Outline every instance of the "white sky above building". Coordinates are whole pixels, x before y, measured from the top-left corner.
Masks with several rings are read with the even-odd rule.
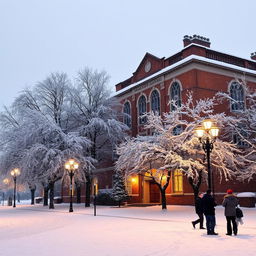
[[[217,0],[213,1],[197,0],[185,0],[181,1],[167,0],[131,0],[127,1],[113,0],[104,1],[100,0],[89,1],[81,0],[0,0],[0,86],[1,90],[0,99],[0,111],[3,105],[9,105],[23,88],[28,87],[45,78],[50,72],[61,71],[66,72],[72,80],[75,76],[77,71],[86,66],[101,70],[106,70],[111,77],[110,86],[114,89],[115,84],[130,77],[147,51],[159,57],[169,57],[183,48],[182,36],[196,34],[210,38],[211,48],[234,55],[249,59],[251,53],[256,51],[256,35],[254,31],[256,1],[252,0]]]

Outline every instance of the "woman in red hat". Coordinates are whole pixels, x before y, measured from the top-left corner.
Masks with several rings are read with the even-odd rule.
[[[238,204],[238,200],[236,196],[233,194],[233,190],[228,188],[227,193],[224,197],[223,203],[222,204],[224,208],[225,206],[225,214],[227,222],[227,235],[231,236],[232,234],[232,228],[233,230],[234,235],[237,235],[237,231],[236,214],[236,208]]]

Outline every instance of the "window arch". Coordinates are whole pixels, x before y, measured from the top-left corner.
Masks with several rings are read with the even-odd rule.
[[[142,117],[146,112],[146,98],[143,94],[142,97],[141,95],[138,101],[138,104],[139,124],[144,124],[146,121],[146,117],[144,117],[146,116]]]
[[[123,111],[124,115],[124,116],[123,120],[125,124],[129,127],[131,127],[131,107],[129,102],[126,102],[124,105]]]
[[[230,93],[230,97],[232,98],[231,103],[231,111],[239,111],[244,110],[245,105],[244,100],[244,91],[243,87],[240,83],[236,82],[232,82],[229,89]]]
[[[155,113],[160,113],[160,97],[159,93],[156,89],[154,90],[153,91],[151,95],[151,110]]]
[[[181,91],[180,84],[177,82],[173,82],[170,89],[170,97],[171,105],[170,110],[173,111],[175,110],[177,106],[180,107],[181,105]]]

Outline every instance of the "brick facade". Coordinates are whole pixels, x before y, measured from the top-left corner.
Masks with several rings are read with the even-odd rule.
[[[228,92],[230,83],[237,77],[240,78],[245,76],[249,87],[256,89],[256,62],[254,59],[255,54],[250,55],[252,60],[237,57],[219,52],[210,49],[210,43],[209,39],[194,35],[194,37],[184,36],[184,49],[168,58],[159,58],[147,53],[132,76],[128,79],[116,85],[116,95],[122,104],[129,102],[131,107],[131,133],[133,137],[139,134],[148,134],[143,130],[143,126],[138,123],[138,100],[143,94],[146,98],[146,111],[151,111],[150,97],[153,90],[157,90],[160,95],[160,111],[161,113],[170,111],[169,99],[170,95],[170,88],[173,82],[178,82],[181,88],[181,98],[182,102],[186,102],[186,95],[188,91],[192,91],[194,96],[194,100],[198,100],[202,98],[211,98],[218,92]],[[256,179],[248,183],[242,183],[237,181],[219,182],[218,177],[214,177],[214,185],[216,197],[219,204],[222,200],[223,196],[228,188],[232,188],[235,192],[241,192],[245,191],[256,192]],[[173,192],[173,186],[172,181],[166,191],[168,204],[193,204],[193,191],[186,178],[187,177],[183,177],[183,192],[179,194]],[[145,194],[145,187],[151,188],[148,182],[143,181],[143,178],[139,176],[137,183],[132,185],[137,192],[132,191],[132,197],[131,202],[136,203],[145,203],[145,195],[143,199],[143,193]],[[216,112],[223,112],[230,113],[230,107],[228,101],[216,106]],[[204,183],[201,188],[202,191],[208,189]],[[151,195],[149,190],[148,195],[156,198],[156,195]],[[147,199],[149,203],[152,201]]]
[[[256,89],[256,53],[251,54],[251,60],[237,57],[216,51],[210,49],[210,40],[206,38],[194,35],[194,36],[185,36],[183,40],[184,48],[179,52],[167,58],[159,58],[149,53],[146,53],[140,64],[131,77],[116,85],[116,96],[122,104],[129,102],[131,109],[131,130],[130,134],[133,136],[140,134],[148,135],[150,131],[145,131],[138,121],[138,100],[143,94],[146,98],[146,112],[151,110],[150,96],[153,90],[158,90],[160,97],[160,111],[161,113],[170,111],[169,99],[171,86],[175,81],[180,85],[182,102],[186,102],[186,97],[188,90],[193,92],[194,100],[198,100],[202,98],[212,98],[218,91],[228,92],[230,83],[237,77],[246,77],[247,83],[249,87]],[[138,175],[131,183],[131,189],[130,193],[131,197],[130,203],[160,203],[160,193],[150,181],[145,179],[145,177]],[[256,192],[256,180],[253,180],[248,183],[242,183],[234,180],[226,182],[226,181],[219,182],[219,178],[215,176],[214,181],[215,194],[217,202],[221,202],[225,193],[228,188],[232,188],[236,192]],[[193,191],[185,176],[183,178],[183,191],[179,193],[174,193],[174,185],[172,180],[166,191],[167,200],[167,204],[193,205],[194,201],[193,196]],[[112,180],[114,167],[112,161],[98,167],[95,173],[95,178],[98,185],[98,189],[104,190],[112,188]],[[216,112],[223,112],[230,113],[230,107],[228,102],[224,102],[216,107]],[[69,202],[69,195],[64,185],[62,193],[64,202]],[[85,189],[83,185],[81,196],[82,202],[84,202]],[[207,188],[206,184],[201,184],[201,191],[205,191]],[[74,201],[76,201],[76,191],[74,191]]]

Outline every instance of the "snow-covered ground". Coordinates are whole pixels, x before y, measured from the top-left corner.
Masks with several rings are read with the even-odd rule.
[[[16,209],[6,206],[0,206],[0,256],[7,256],[74,256],[165,256],[169,255],[176,256],[184,256],[188,255],[205,256],[211,255],[218,256],[245,256],[256,255],[256,209],[242,208],[244,213],[244,225],[240,226],[238,236],[226,236],[226,224],[222,207],[217,207],[217,224],[216,231],[220,236],[207,236],[205,230],[193,229],[191,223],[196,217],[193,206],[168,206],[168,211],[162,211],[159,206],[149,207],[129,207],[125,208],[105,207],[97,207],[97,217],[93,216],[93,207],[87,209],[82,205],[74,205],[74,213],[68,213],[68,204],[56,205],[56,210],[50,210],[40,205],[31,206],[27,205],[17,205]]]

